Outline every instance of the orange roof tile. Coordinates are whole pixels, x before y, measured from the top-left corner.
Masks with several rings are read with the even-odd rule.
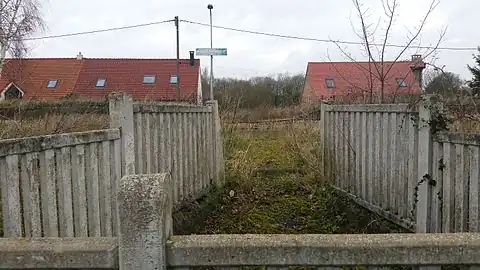
[[[24,93],[24,99],[36,99],[55,100],[65,96],[73,91],[80,71],[82,67],[83,61],[74,59],[51,58],[49,59],[7,59],[0,77],[0,92],[12,82],[22,89]],[[55,88],[47,88],[48,80],[57,80],[57,84]]]
[[[176,83],[170,83],[170,77],[176,74],[176,59],[108,59],[86,58],[78,60],[74,58],[32,58],[28,59],[7,59],[6,63],[0,77],[0,92],[12,82],[25,91],[24,99],[34,99],[55,100],[73,94],[83,97],[98,99],[103,99],[112,91],[124,91],[132,94],[135,100],[144,100],[142,99],[169,101],[176,99]],[[181,59],[180,63],[180,78],[181,98],[186,99],[195,99],[199,85],[200,61],[196,59],[193,66],[189,66],[189,60]],[[155,84],[143,84],[143,75],[156,75]],[[97,78],[106,78],[105,87],[96,87]],[[48,80],[57,80],[57,86],[53,88],[47,88]]]
[[[374,89],[374,92],[378,92],[381,84],[378,73],[373,63],[365,62],[309,62],[307,68],[306,81],[313,89],[317,98],[321,99],[330,97],[347,95],[351,93],[366,92],[370,92],[370,89]],[[385,85],[385,93],[420,93],[420,88],[417,82],[415,84],[414,75],[410,68],[412,61],[399,61],[397,62],[384,62],[384,68],[385,72],[392,67],[386,76],[384,81]],[[407,83],[407,87],[398,87],[397,79],[405,78],[405,82]],[[326,79],[333,79],[334,83],[334,88],[327,88]],[[377,63],[378,67],[381,64]]]

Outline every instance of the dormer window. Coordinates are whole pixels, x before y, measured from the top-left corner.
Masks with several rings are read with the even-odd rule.
[[[154,84],[155,82],[155,75],[145,75],[143,79],[143,83],[146,84]]]
[[[327,88],[333,88],[335,87],[334,80],[330,78],[326,78],[328,79],[325,79],[325,81]]]
[[[98,78],[96,83],[96,87],[104,87],[106,82],[106,79],[104,78]]]
[[[404,88],[407,87],[407,82],[406,84],[405,78],[398,78],[396,79],[398,87]]]
[[[57,85],[57,80],[49,80],[47,84],[47,88],[55,88]]]

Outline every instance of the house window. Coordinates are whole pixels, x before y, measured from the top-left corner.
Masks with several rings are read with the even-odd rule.
[[[404,78],[398,78],[396,79],[398,86],[402,88],[407,87],[407,84]]]
[[[155,76],[153,75],[145,75],[143,79],[143,83],[148,84],[154,84],[155,82]]]
[[[47,84],[47,88],[55,88],[57,85],[57,80],[49,80]]]
[[[170,78],[170,84],[177,84],[178,80],[176,75],[172,75]]]
[[[328,89],[329,88],[333,88],[335,87],[334,80],[332,79],[327,79],[325,81]]]
[[[104,87],[106,82],[106,79],[104,78],[99,78],[98,80],[97,78],[96,87]]]

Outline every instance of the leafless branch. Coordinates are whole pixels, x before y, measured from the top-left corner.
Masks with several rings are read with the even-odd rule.
[[[44,30],[44,23],[40,11],[41,5],[39,0],[0,0],[0,72],[1,72],[7,53],[11,53],[12,56],[18,58],[22,57],[27,51],[27,47],[24,41],[24,39],[38,30]]]
[[[426,13],[422,19],[420,25],[417,30],[414,34],[408,41],[406,45],[402,49],[393,62],[394,63],[396,63],[402,56],[405,52],[411,45],[420,35],[430,15],[438,5],[440,1],[436,0],[432,0],[432,1]],[[393,64],[387,71],[387,75],[393,67]]]
[[[367,51],[369,59],[373,62],[376,69],[379,74],[380,74],[379,69],[374,58],[372,54],[369,40],[369,36],[367,31],[367,27],[364,19],[365,13],[362,11],[360,3],[356,0],[352,0],[357,11],[361,22],[362,33],[363,35],[363,39],[365,43],[365,47]]]

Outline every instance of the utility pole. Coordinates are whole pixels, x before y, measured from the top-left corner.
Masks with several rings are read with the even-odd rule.
[[[213,83],[213,55],[214,54],[210,55],[211,60],[210,63],[210,100],[214,100]],[[213,49],[213,36],[212,31],[213,33],[212,17],[212,13],[213,5],[210,4],[206,7],[209,9],[210,15],[210,39],[211,47],[209,48]]]
[[[179,27],[179,20],[178,16],[175,16],[176,37],[176,79],[177,77],[176,86],[176,98],[177,102],[180,102],[180,54]]]

